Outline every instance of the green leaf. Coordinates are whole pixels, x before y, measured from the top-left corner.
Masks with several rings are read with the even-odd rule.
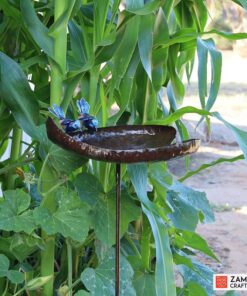
[[[143,6],[143,4],[142,6],[143,0],[138,0],[138,4],[136,3],[137,1],[130,0],[128,3],[126,10],[134,14],[141,15],[143,16],[146,15],[150,14],[157,9],[161,5],[163,1],[161,0],[154,0],[147,3]]]
[[[136,271],[133,282],[133,285],[136,291],[136,295],[138,296],[142,296],[146,295],[151,296],[156,296],[155,283],[155,278],[154,274],[149,273],[139,270],[137,271]]]
[[[21,262],[25,259],[31,254],[38,249],[42,249],[44,247],[41,240],[38,236],[34,235],[28,235],[24,233],[16,233],[12,236],[7,238],[2,238],[2,240],[0,239],[0,245],[1,245],[3,239],[4,243],[8,242],[8,249],[12,256],[14,256],[17,260]],[[0,246],[0,251],[1,253],[1,249],[2,250]]]
[[[68,174],[69,174],[75,170],[80,167],[86,162],[89,160],[73,152],[63,149],[56,145],[52,144],[49,150],[48,155],[48,159],[49,165],[51,165],[56,171],[61,172]]]
[[[80,290],[76,292],[74,296],[90,296],[90,293],[89,293],[84,290]]]
[[[189,296],[199,296],[197,295],[204,296],[208,296],[207,292],[206,291],[206,290],[197,283],[192,281],[191,281],[187,283],[186,287],[186,291],[187,291]]]
[[[75,186],[78,192],[81,199],[86,202],[92,207],[90,212],[92,223],[92,227],[94,228],[97,238],[108,246],[112,246],[115,242],[115,218],[116,204],[115,189],[105,194],[102,186],[99,182],[97,178],[92,175],[85,173],[82,174],[78,175],[75,181]],[[136,220],[140,217],[140,209],[135,204],[132,198],[127,192],[126,190],[121,190],[121,213],[120,234],[122,237],[127,230],[130,222]]]
[[[177,69],[178,55],[179,46],[178,45],[174,45],[169,48],[168,68],[170,74],[171,82],[171,87],[175,98],[177,103],[180,105],[182,104],[185,92],[184,83],[183,85],[182,79],[180,76],[179,70]]]
[[[225,120],[224,119],[219,113],[214,113],[214,116],[220,120],[231,130],[235,137],[235,138],[243,152],[246,160],[247,160],[247,132],[240,129],[231,124]]]
[[[173,191],[168,191],[167,196],[167,200],[172,210],[172,213],[169,213],[168,216],[171,220],[173,224],[176,228],[183,229],[191,231],[195,231],[197,225],[199,220],[199,214],[197,210],[193,207],[193,205],[187,203],[187,201],[180,199],[180,195]]]
[[[155,17],[154,14],[150,14],[140,18],[140,22],[138,36],[138,45],[141,61],[144,68],[150,80],[152,80],[152,56],[153,36],[153,29]]]
[[[219,260],[213,252],[208,245],[208,244],[199,234],[191,232],[185,231],[183,231],[183,238],[186,242],[186,245],[192,248],[200,251],[213,258],[219,262]]]
[[[115,250],[111,249],[96,269],[87,268],[82,272],[81,276],[81,280],[86,287],[90,292],[92,296],[99,296],[97,295],[106,296],[115,296]],[[131,266],[124,256],[120,256],[120,275],[121,273],[120,282],[120,295],[125,295],[132,296],[136,295],[134,288],[132,286],[132,279],[134,274],[133,270]]]
[[[2,277],[6,276],[7,273],[9,269],[9,264],[10,266],[9,260],[5,255],[1,254],[0,255],[0,263],[1,261],[0,268],[0,277]]]
[[[201,165],[200,167],[195,170],[187,172],[184,176],[179,179],[180,182],[182,182],[188,178],[208,168],[212,167],[221,163],[229,162],[230,163],[240,160],[244,159],[244,155],[242,154],[232,158],[220,158],[216,160],[206,164]]]
[[[222,56],[220,52],[216,49],[214,41],[211,39],[203,40],[199,37],[197,40],[198,53],[199,67],[198,77],[200,98],[202,102],[202,106],[204,109],[204,99],[206,92],[205,87],[206,89],[206,78],[207,58],[207,51],[210,55],[211,59],[211,81],[208,99],[206,103],[205,109],[209,111],[215,103],[218,93],[220,85],[221,76],[222,62]]]
[[[132,183],[139,198],[142,203],[142,208],[149,221],[155,241],[156,255],[155,287],[157,296],[161,296],[166,295],[172,296],[176,295],[175,283],[173,267],[173,263],[172,254],[170,248],[168,232],[167,228],[160,216],[157,216],[150,205],[151,202],[148,199],[146,191],[147,185],[147,166],[143,164],[136,165],[128,165],[128,173]]]
[[[28,0],[20,0],[20,5],[23,18],[26,26],[29,32],[34,40],[43,51],[50,57],[54,59],[54,43],[53,38],[48,35],[48,29],[39,19],[32,4],[32,1]]]
[[[45,206],[41,206],[37,207],[34,211],[34,217],[36,222],[48,235],[52,235],[60,233],[65,237],[69,237],[76,241],[82,242],[86,239],[88,232],[90,224],[89,212],[89,208],[86,203],[82,202],[76,193],[73,191],[64,187],[60,187],[54,194],[54,201],[56,205],[56,209],[52,211],[52,210]]]
[[[66,9],[64,9],[64,11],[59,17],[52,25],[49,29],[48,33],[49,35],[54,37],[58,35],[61,31],[62,30],[67,27],[68,22],[72,12],[73,8],[75,4],[76,0],[69,0],[71,1],[67,2]]]
[[[136,46],[138,37],[139,22],[139,18],[137,17],[133,17],[129,22],[126,27],[123,37],[120,42],[119,46],[116,51],[113,58],[114,62],[112,72],[112,79],[111,83],[112,89],[116,88],[118,89],[121,81],[128,68],[128,66],[130,62]]]
[[[83,37],[87,33],[82,31],[81,27],[77,24],[75,20],[71,20],[68,24],[68,27],[70,35],[71,49],[72,49],[73,57],[76,61],[77,65],[78,63],[80,67],[84,66],[88,61],[88,57],[87,53],[86,44],[85,45],[86,39],[85,41]]]
[[[229,40],[237,40],[246,39],[247,37],[247,33],[233,33],[229,32],[219,31],[215,29],[208,31],[203,33],[203,35],[210,34],[216,34]]]
[[[39,107],[37,99],[32,91],[24,74],[19,65],[5,54],[0,52],[0,97],[4,100],[5,104],[9,107],[12,112],[15,119],[25,132],[26,132],[31,136],[35,135],[36,126],[38,122],[39,116],[37,116],[39,113]]]
[[[4,192],[4,198],[0,202],[0,230],[20,232],[23,231],[27,233],[31,233],[36,227],[34,223],[32,211],[28,209],[30,205],[31,196],[20,189],[15,190],[9,190]]]
[[[247,9],[247,1],[245,0],[231,0],[236,3],[237,3],[237,4],[242,6],[246,11]]]
[[[190,282],[195,282],[201,286],[207,292],[207,296],[211,296],[215,295],[213,289],[213,273],[214,273],[211,269],[204,265],[194,260],[193,261],[193,270],[188,267],[184,265],[179,265],[178,268],[183,277],[184,281],[184,285],[188,284]]]
[[[24,274],[16,270],[9,270],[7,276],[9,280],[13,283],[18,284],[22,283],[24,280]]]
[[[108,9],[109,11],[110,0],[95,0],[94,3],[94,47],[98,47],[96,46],[103,40],[104,36],[105,28],[107,17]]]
[[[186,186],[181,183],[175,181],[173,185],[169,187],[170,191],[168,193],[168,200],[174,208],[174,213],[169,214],[175,224],[177,228],[188,230],[194,230],[201,214],[199,213],[203,214],[203,222],[205,223],[214,222],[214,215],[204,192],[200,192]],[[188,215],[184,214],[184,211],[187,211],[187,214],[191,213]],[[183,225],[183,222],[185,223],[187,221],[187,223]],[[185,218],[186,220],[182,222]]]
[[[53,275],[48,275],[50,276],[37,277],[33,279],[28,282],[27,283],[25,286],[27,290],[32,291],[32,290],[36,290],[44,285],[48,282],[53,279]]]
[[[9,270],[10,263],[8,258],[5,255],[1,254],[0,255],[0,278],[3,277],[7,277],[11,282],[15,284],[19,284],[23,282],[24,280],[24,274],[18,271],[14,270]]]

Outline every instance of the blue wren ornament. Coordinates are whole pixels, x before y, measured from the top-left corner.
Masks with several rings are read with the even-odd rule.
[[[48,108],[50,112],[58,118],[62,127],[67,134],[72,134],[78,131],[80,131],[81,127],[81,125],[80,120],[73,120],[65,117],[65,113],[64,113],[63,109],[55,104],[53,104],[53,108]]]
[[[94,117],[89,114],[90,106],[86,100],[82,98],[83,99],[77,100],[77,105],[79,112],[79,116],[78,118],[81,123],[82,127],[85,127],[89,132],[93,132],[97,130],[98,122],[98,120]]]

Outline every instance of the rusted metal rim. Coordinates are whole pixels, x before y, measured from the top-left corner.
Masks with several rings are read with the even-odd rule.
[[[88,158],[102,161],[120,163],[131,163],[157,161],[166,161],[177,157],[181,157],[196,152],[200,144],[200,140],[196,139],[192,139],[181,143],[171,144],[174,139],[175,139],[176,131],[173,127],[158,125],[139,125],[117,126],[103,128],[99,128],[93,135],[87,132],[83,132],[83,141],[77,141],[71,136],[63,132],[50,117],[46,123],[48,137],[50,140],[63,148],[74,152]]]

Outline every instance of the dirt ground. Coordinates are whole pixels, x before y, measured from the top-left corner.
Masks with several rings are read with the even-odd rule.
[[[233,163],[224,163],[206,170],[186,180],[185,184],[202,191],[206,192],[209,200],[215,210],[216,222],[212,224],[204,225],[200,225],[197,230],[209,243],[222,263],[215,262],[209,258],[202,256],[201,259],[218,273],[247,273],[247,166],[247,162],[243,160]],[[212,110],[220,112],[225,119],[247,131],[247,58],[242,58],[229,50],[223,53],[223,69],[222,84],[217,102]],[[233,136],[227,128],[217,120],[212,120],[212,128],[211,141],[207,142],[205,129],[202,125],[196,132],[195,127],[199,118],[194,115],[190,115],[185,118],[193,137],[199,137],[204,140],[201,147],[197,153],[191,157],[191,169],[194,169],[204,163],[208,163],[221,157],[232,157],[242,154]],[[184,105],[188,105],[199,106],[199,102],[196,83],[196,73],[194,73],[191,83],[187,90],[187,96]],[[170,162],[170,169],[178,176],[182,176],[185,171],[183,159]],[[247,295],[246,291],[240,295]]]

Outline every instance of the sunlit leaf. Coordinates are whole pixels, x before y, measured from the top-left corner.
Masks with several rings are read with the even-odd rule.
[[[20,232],[23,231],[27,233],[31,233],[36,227],[33,217],[33,213],[29,208],[31,199],[30,195],[29,195],[20,189],[15,190],[9,190],[4,192],[4,198],[0,202],[0,230]]]
[[[89,208],[86,203],[82,202],[78,196],[75,192],[64,187],[60,187],[54,194],[54,201],[57,209],[53,210],[46,206],[41,206],[37,207],[34,211],[34,217],[36,224],[40,225],[43,230],[49,235],[53,235],[59,233],[66,237],[71,238],[76,241],[83,242],[87,236],[90,224],[89,212]]]
[[[23,282],[24,280],[24,274],[16,270],[10,270],[9,268],[10,264],[9,260],[4,254],[0,254],[0,277],[7,277],[11,282],[15,284],[19,284]]]
[[[75,185],[81,199],[86,202],[92,207],[90,214],[92,222],[91,222],[96,234],[97,238],[108,246],[112,246],[115,242],[115,232],[116,214],[115,216],[116,208],[116,203],[115,190],[104,194],[102,186],[99,182],[94,176],[89,174],[84,173],[77,176],[75,183]],[[120,235],[122,236],[127,231],[129,223],[137,219],[140,215],[140,210],[135,204],[132,198],[125,190],[121,190],[121,212]]]
[[[28,83],[27,79],[25,75],[18,64],[13,60],[3,53],[0,52],[0,96],[13,113],[15,119],[22,129],[32,136],[35,136],[35,131],[39,118],[40,117],[36,115],[39,113],[39,107],[38,102],[36,97],[32,91]]]
[[[96,269],[87,268],[83,271],[81,275],[81,279],[83,283],[90,292],[92,296],[98,296],[99,294],[103,296],[115,296],[115,252],[112,248]],[[128,262],[125,257],[121,256],[120,259],[120,275],[121,273],[120,282],[120,295],[136,296],[136,294],[131,282],[134,273],[131,266]]]

